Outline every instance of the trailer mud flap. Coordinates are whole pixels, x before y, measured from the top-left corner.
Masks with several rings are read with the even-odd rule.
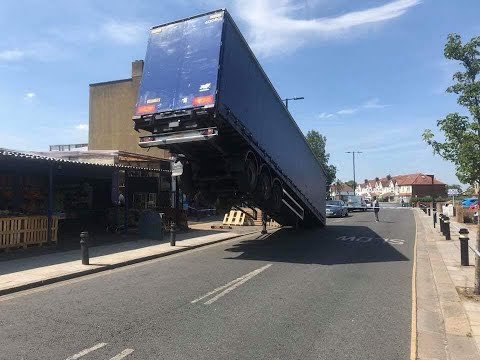
[[[298,217],[302,220],[304,219],[304,209],[288,192],[284,189],[283,188],[283,192],[285,196],[282,200],[283,204],[284,204]]]

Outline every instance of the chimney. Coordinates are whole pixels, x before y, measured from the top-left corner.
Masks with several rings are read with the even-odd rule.
[[[137,77],[141,77],[143,72],[143,68],[144,62],[143,60],[136,60],[132,62],[132,78]]]

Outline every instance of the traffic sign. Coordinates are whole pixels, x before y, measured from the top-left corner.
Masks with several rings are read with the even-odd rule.
[[[448,196],[458,196],[459,194],[459,193],[458,189],[448,189]]]

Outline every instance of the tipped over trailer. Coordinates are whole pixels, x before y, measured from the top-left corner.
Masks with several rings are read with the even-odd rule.
[[[140,137],[139,145],[144,148],[159,147],[168,150],[182,162],[181,186],[183,191],[190,194],[201,192],[204,197],[228,209],[232,206],[244,204],[260,208],[282,225],[325,225],[326,173],[312,152],[304,136],[288,111],[226,9],[211,12],[151,28],[138,98],[133,119],[136,130],[146,130],[150,135]]]

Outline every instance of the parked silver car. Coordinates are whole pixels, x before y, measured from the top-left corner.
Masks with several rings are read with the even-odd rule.
[[[329,217],[344,217],[348,216],[348,209],[344,202],[341,200],[328,200],[326,203],[326,216]]]

